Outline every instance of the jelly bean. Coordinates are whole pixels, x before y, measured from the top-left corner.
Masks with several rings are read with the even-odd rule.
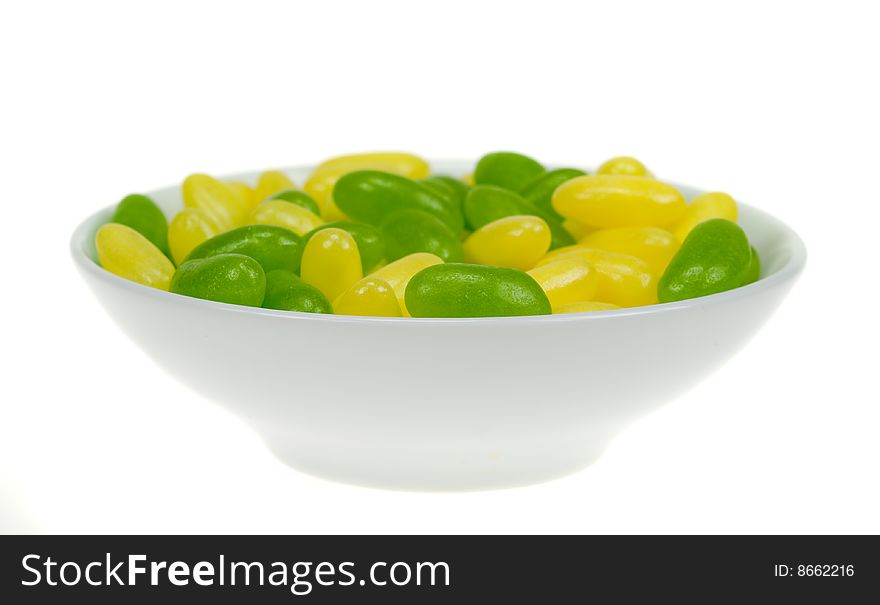
[[[131,194],[122,199],[117,206],[111,218],[111,222],[126,225],[137,231],[149,240],[166,255],[170,256],[168,245],[168,223],[164,212],[147,196],[139,194]]]
[[[735,288],[743,284],[749,273],[752,255],[748,240],[742,229],[734,222],[724,219],[710,219],[693,228],[664,273],[658,285],[658,297],[661,302],[671,302],[714,294]]]
[[[591,228],[575,221],[567,219],[562,222],[562,226],[574,240],[581,240],[594,230]]]
[[[551,241],[551,235],[547,223],[539,217],[515,215],[499,219],[488,224],[475,231],[464,243],[464,256],[467,262],[513,268],[525,271],[533,267],[548,251]]]
[[[373,272],[371,276],[381,279],[388,283],[394,290],[404,316],[410,316],[405,303],[405,292],[410,279],[418,272],[430,266],[443,263],[442,259],[434,254],[426,253],[415,253],[397,260]]]
[[[340,209],[353,219],[379,226],[392,211],[407,209],[422,210],[433,214],[448,224],[456,234],[463,228],[463,217],[451,209],[446,198],[422,184],[407,178],[390,173],[375,171],[356,171],[344,175],[337,181],[333,191],[333,198]]]
[[[595,228],[611,228],[629,226],[647,226],[668,227],[682,218],[688,206],[679,191],[670,185],[655,180],[638,177],[614,175],[587,175],[572,179],[564,183],[555,190],[552,200],[553,208],[564,217]]]
[[[115,223],[108,223],[101,226],[96,232],[95,241],[98,261],[104,269],[122,278],[162,290],[168,290],[174,271],[174,266],[164,253],[142,234],[126,225]]]
[[[254,189],[253,197],[257,205],[264,201],[274,194],[284,191],[297,189],[295,183],[283,172],[276,170],[270,170],[262,173],[259,177],[256,185]]]
[[[521,154],[510,152],[494,152],[485,155],[480,158],[475,168],[473,177],[476,184],[487,184],[494,185],[518,192],[538,176],[544,172],[544,167],[534,159]]]
[[[387,260],[393,261],[413,253],[424,252],[435,254],[446,262],[461,262],[463,258],[463,247],[458,235],[452,231],[448,225],[434,215],[420,210],[400,210],[390,214],[381,225],[381,230],[385,240]]]
[[[246,183],[239,181],[228,181],[224,183],[250,210],[259,202],[256,199],[254,189]]]
[[[315,215],[320,217],[321,212],[319,206],[311,196],[305,192],[291,189],[278,192],[269,197],[270,200],[283,200],[297,205],[311,212]]]
[[[551,249],[574,244],[575,240],[571,236],[550,214],[542,211],[529,203],[520,195],[512,191],[492,185],[479,185],[472,188],[466,196],[463,207],[464,213],[468,226],[472,229],[478,229],[493,221],[509,216],[520,215],[532,215],[543,219],[550,229],[551,233]]]
[[[472,187],[476,185],[473,173],[469,174],[467,174],[461,177],[462,182],[463,182],[470,187]]]
[[[551,203],[553,192],[563,183],[575,177],[586,175],[584,171],[573,168],[559,168],[543,173],[527,184],[520,192],[524,199],[537,208],[547,213],[558,221],[563,221],[563,217],[554,210]]]
[[[402,313],[396,294],[389,284],[384,280],[371,276],[367,276],[354,284],[349,289],[339,296],[333,304],[336,313],[343,315],[370,316],[401,317]]]
[[[595,301],[583,301],[560,306],[559,308],[554,307],[553,312],[555,314],[562,314],[588,312],[611,310],[619,309],[620,307],[614,304]]]
[[[184,205],[189,208],[198,208],[207,213],[222,230],[228,229],[242,225],[247,217],[250,209],[244,201],[224,183],[205,174],[192,174],[185,179],[182,186],[182,193]]]
[[[747,285],[756,281],[760,278],[761,264],[759,254],[753,246],[750,247],[751,253],[749,268],[743,281],[742,285]]]
[[[734,199],[726,193],[718,192],[708,192],[695,197],[688,206],[681,221],[674,227],[674,234],[682,243],[694,227],[704,221],[715,218],[721,218],[736,222],[738,212],[737,205]]]
[[[656,275],[662,275],[666,267],[681,245],[676,237],[668,231],[655,227],[620,227],[622,228],[596,230],[591,232],[579,241],[580,245],[587,247],[616,252],[633,256],[640,258],[648,263]]]
[[[305,283],[291,271],[285,270],[274,270],[266,273],[266,291],[262,306],[266,308],[280,310],[327,314],[333,313],[333,308],[322,292],[313,286]]]
[[[282,200],[267,200],[256,206],[248,219],[248,224],[259,224],[274,225],[286,228],[301,236],[323,224],[323,220],[319,217],[301,206]]]
[[[594,299],[614,304],[622,307],[634,307],[657,303],[657,279],[650,266],[644,261],[634,256],[577,246],[555,250],[538,262],[538,267],[556,261],[569,258],[579,258],[591,265],[597,274],[597,288]]]
[[[363,275],[375,269],[385,258],[385,240],[380,230],[369,224],[346,220],[325,223],[302,236],[299,254],[294,263],[294,271],[299,273],[302,250],[314,234],[324,229],[331,228],[341,229],[349,233],[354,239],[357,245],[361,260]]]
[[[644,177],[653,178],[653,176],[643,163],[635,158],[627,156],[620,156],[609,159],[605,162],[597,169],[596,173],[603,175],[618,175]]]
[[[173,260],[178,264],[182,263],[195,247],[222,232],[220,227],[209,214],[199,208],[183,208],[172,220],[169,226],[168,235],[169,247],[171,251]]]
[[[572,257],[557,260],[537,267],[527,272],[543,289],[554,309],[563,305],[591,300],[595,296],[598,285],[597,275],[589,263],[580,258]]]
[[[354,238],[346,231],[336,228],[327,228],[315,232],[304,246],[301,262],[301,277],[304,282],[318,288],[329,300],[333,300],[363,277],[360,255]]]
[[[221,254],[243,254],[258,261],[266,273],[276,269],[292,270],[300,245],[300,237],[286,228],[270,225],[248,225],[222,233],[200,244],[188,255],[187,260],[212,257]]]
[[[551,313],[551,305],[545,293],[534,279],[527,274],[515,269],[455,263],[431,266],[417,273],[410,281],[405,294],[406,304],[413,317],[479,317],[541,315]]]
[[[470,188],[471,187],[461,180],[447,175],[436,175],[420,180],[420,182],[436,191],[445,191],[451,198],[457,206],[459,212],[461,212],[464,200]]]
[[[331,195],[335,183],[342,175],[359,170],[377,170],[387,172],[414,179],[422,179],[428,176],[430,169],[428,163],[423,159],[412,154],[393,152],[376,152],[341,156],[329,159],[318,165],[304,186],[304,191],[313,197],[322,208],[321,217],[329,221],[347,219],[336,205]]]
[[[247,256],[239,254],[223,254],[206,258],[187,260],[178,267],[171,282],[171,291],[186,296],[231,304],[260,307],[263,301],[266,287],[266,274],[257,261]]]

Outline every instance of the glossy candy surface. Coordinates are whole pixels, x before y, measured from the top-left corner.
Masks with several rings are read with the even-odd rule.
[[[354,284],[337,298],[333,305],[335,313],[345,315],[397,317],[402,316],[402,311],[395,292],[387,282],[374,276],[367,276]]]
[[[109,222],[126,225],[140,233],[149,240],[162,252],[170,257],[170,251],[168,245],[168,224],[166,216],[153,200],[143,194],[131,194],[122,199],[117,206]]]
[[[597,286],[594,300],[615,304],[621,307],[634,307],[657,303],[657,279],[647,262],[633,256],[578,246],[573,246],[569,248],[553,251],[538,263],[538,267],[559,260],[577,258],[590,264],[597,273]]]
[[[470,235],[463,243],[465,262],[519,269],[523,271],[530,269],[548,252],[551,241],[551,234],[546,222],[537,216],[519,216],[515,215],[499,219],[485,225]]]
[[[420,210],[400,210],[390,214],[382,223],[381,229],[385,242],[387,260],[393,261],[413,253],[424,252],[435,254],[446,262],[461,262],[463,258],[463,248],[459,236],[451,230],[449,226],[434,215]]]
[[[281,191],[270,195],[268,199],[273,200],[283,200],[297,205],[320,217],[320,209],[316,201],[308,194],[302,191],[290,189]]]
[[[294,271],[299,273],[300,269],[302,250],[314,234],[329,228],[337,228],[348,232],[354,239],[357,245],[361,260],[363,274],[367,274],[381,264],[386,257],[384,237],[379,229],[369,224],[348,220],[341,220],[325,223],[302,236],[300,252],[294,263]]]
[[[588,262],[581,258],[575,257],[562,258],[537,267],[527,272],[541,287],[547,296],[554,310],[564,305],[592,300],[596,293],[598,286],[598,277],[596,272]]]
[[[551,313],[550,302],[538,283],[526,273],[513,269],[468,264],[448,263],[430,267],[419,272],[410,281],[406,289],[406,305],[413,317],[480,317],[538,315]]]
[[[704,221],[715,218],[721,218],[736,222],[738,214],[736,202],[730,195],[720,192],[708,192],[695,197],[688,206],[681,221],[674,227],[674,234],[682,243],[692,229]]]
[[[748,279],[752,261],[751,247],[743,230],[733,222],[725,219],[711,219],[695,226],[683,243],[679,251],[669,264],[658,285],[658,297],[661,302],[670,302],[704,296],[721,292],[741,286]]]
[[[342,220],[347,218],[336,205],[331,195],[336,181],[345,174],[361,170],[376,170],[399,175],[412,179],[422,179],[428,177],[430,170],[428,163],[422,158],[412,154],[396,152],[375,152],[369,153],[347,155],[331,158],[319,164],[304,185],[304,191],[314,198],[321,208],[321,217],[328,221]]]
[[[547,213],[561,223],[565,219],[552,208],[552,196],[554,192],[561,184],[578,176],[585,176],[585,172],[579,169],[571,168],[559,168],[541,174],[521,189],[520,193],[524,199],[537,208]]]
[[[494,152],[482,156],[477,163],[473,176],[474,181],[477,185],[486,184],[494,185],[514,191],[519,191],[531,181],[544,172],[544,167],[537,161],[527,156],[512,152]]]
[[[122,278],[162,290],[168,290],[175,269],[171,261],[155,245],[139,232],[126,225],[115,223],[107,223],[98,229],[95,238],[96,249],[99,263],[106,270]]]
[[[610,175],[588,175],[574,178],[560,185],[553,194],[552,205],[559,214],[584,225],[596,228],[611,228],[631,226],[645,226],[668,227],[682,218],[687,208],[684,198],[680,192],[672,186],[656,180],[630,176]]]
[[[415,274],[427,267],[444,263],[442,259],[432,253],[414,253],[393,262],[373,272],[371,276],[381,279],[390,285],[396,295],[404,316],[409,316],[408,310],[405,303],[405,293],[408,283]]]
[[[291,271],[285,270],[274,270],[266,273],[266,289],[262,307],[279,310],[329,314],[334,312],[331,304],[320,290],[313,286],[305,283]]]
[[[178,264],[182,263],[194,248],[211,238],[221,233],[222,229],[204,210],[196,208],[185,208],[176,214],[169,225],[168,236],[169,247],[174,261]]]
[[[280,199],[264,201],[254,208],[248,220],[249,225],[260,224],[280,226],[289,229],[298,235],[302,235],[322,225],[324,221],[319,217],[301,206]]]
[[[316,287],[331,301],[362,278],[362,267],[357,245],[353,237],[346,231],[336,228],[328,228],[316,232],[304,246],[301,262],[300,274],[303,281]]]
[[[549,226],[551,233],[551,249],[576,243],[574,239],[550,213],[541,210],[531,204],[520,195],[512,191],[493,185],[479,185],[470,189],[464,200],[463,209],[467,225],[470,229],[475,230],[489,223],[505,217],[517,215],[528,215],[540,217]]]
[[[669,231],[655,227],[620,227],[622,228],[595,230],[586,235],[578,242],[582,246],[626,254],[640,258],[649,264],[656,275],[661,275],[680,246],[678,239]]]
[[[192,174],[185,179],[182,186],[182,194],[184,205],[189,208],[196,208],[204,211],[223,231],[244,224],[250,210],[250,206],[224,183],[210,176],[203,174]]]
[[[231,253],[246,255],[258,261],[266,272],[278,269],[292,270],[300,247],[300,238],[289,229],[271,225],[248,225],[222,233],[200,244],[188,255],[187,260],[202,258]]]
[[[232,304],[260,307],[263,301],[266,287],[266,278],[265,273],[259,263],[250,257],[239,254],[225,254],[206,258],[186,261],[178,267],[171,282],[171,292],[191,297]]]
[[[411,179],[390,173],[377,171],[357,171],[342,176],[336,183],[333,190],[333,198],[336,204],[345,214],[353,219],[379,226],[392,212],[407,209],[421,210],[433,214],[445,222],[456,234],[463,229],[463,217],[451,208],[447,198],[428,187]]]
[[[644,164],[635,158],[628,156],[617,156],[606,161],[597,169],[596,173],[603,175],[620,175],[653,178],[653,176]]]
[[[296,186],[290,178],[282,172],[277,170],[270,170],[262,173],[259,177],[252,195],[255,204],[259,204],[274,195],[282,191],[295,190]]]

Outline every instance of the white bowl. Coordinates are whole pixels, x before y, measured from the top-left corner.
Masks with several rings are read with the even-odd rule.
[[[108,273],[95,263],[93,239],[96,229],[111,216],[112,206],[95,213],[79,226],[71,239],[75,265],[110,316],[160,366],[192,388],[244,417],[283,462],[308,473],[345,482],[401,489],[452,490],[497,488],[543,481],[576,471],[594,462],[610,442],[628,424],[692,387],[740,349],[776,309],[805,265],[804,244],[789,227],[760,210],[740,204],[740,222],[763,259],[762,280],[726,293],[674,303],[603,312],[515,318],[408,319],[321,315],[250,308],[190,298],[142,286]],[[182,206],[178,186],[148,193],[170,216]],[[435,173],[464,174],[472,165],[464,162],[434,162]],[[310,167],[286,170],[300,184]],[[700,192],[681,186],[688,198]],[[255,173],[234,177],[254,181]]]

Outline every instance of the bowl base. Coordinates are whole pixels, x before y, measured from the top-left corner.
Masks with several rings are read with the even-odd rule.
[[[512,488],[549,481],[577,472],[594,463],[605,450],[605,443],[590,445],[589,440],[578,439],[562,447],[559,441],[547,442],[516,443],[504,448],[432,448],[410,443],[393,447],[383,444],[354,446],[342,440],[263,430],[261,435],[269,449],[280,461],[297,470],[321,478],[365,487],[409,491],[473,491]]]

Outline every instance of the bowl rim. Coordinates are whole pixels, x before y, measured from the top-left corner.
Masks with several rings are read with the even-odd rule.
[[[784,244],[790,253],[786,263],[775,272],[750,284],[723,292],[686,300],[635,307],[590,312],[524,316],[428,318],[364,316],[307,313],[250,307],[189,297],[154,288],[125,279],[107,271],[91,259],[86,252],[86,239],[92,229],[90,225],[101,215],[112,214],[115,204],[107,206],[88,215],[75,229],[70,238],[70,252],[74,262],[80,270],[112,287],[127,289],[136,295],[142,295],[173,304],[181,304],[233,313],[310,321],[337,323],[422,325],[427,324],[521,324],[610,320],[617,318],[654,315],[729,302],[782,286],[794,280],[805,267],[807,255],[805,245],[796,232],[785,223],[767,212],[738,200],[738,205],[757,215],[763,221],[774,223],[784,234]],[[249,177],[260,173],[251,171],[220,175],[220,179],[237,179]],[[279,169],[283,171],[308,170],[312,166],[298,165]],[[460,164],[461,160],[431,160],[430,164]],[[665,180],[674,186],[699,191],[704,190]]]

